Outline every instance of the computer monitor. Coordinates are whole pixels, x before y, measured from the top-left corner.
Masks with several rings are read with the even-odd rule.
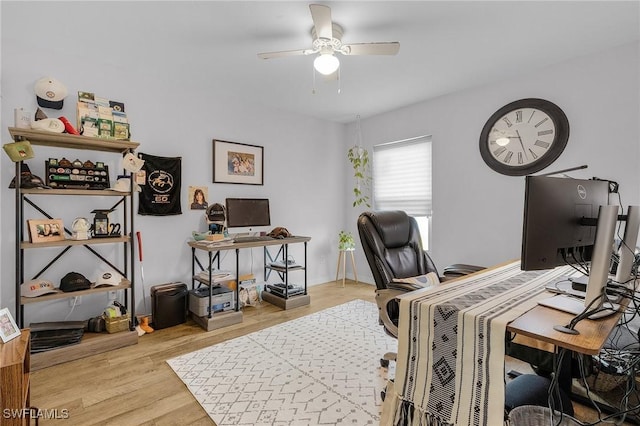
[[[269,199],[239,198],[226,198],[225,203],[226,203],[227,225],[230,228],[256,227],[263,226],[270,226],[270,218]]]
[[[596,223],[600,206],[608,206],[608,185],[607,181],[578,179],[544,176],[526,176],[525,181],[525,192],[521,263],[522,270],[534,270],[549,269],[569,263],[587,262],[591,259],[596,236]]]

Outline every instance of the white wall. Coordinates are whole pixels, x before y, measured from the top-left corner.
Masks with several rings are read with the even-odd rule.
[[[520,98],[535,97],[551,100],[563,109],[570,121],[570,138],[565,151],[545,172],[587,164],[588,169],[570,174],[577,178],[601,177],[619,182],[623,205],[638,204],[640,200],[639,61],[639,45],[634,43],[594,55],[584,57],[534,72],[525,72],[517,78],[449,95],[376,116],[362,121],[364,145],[371,149],[376,144],[423,135],[433,135],[433,195],[434,199],[432,257],[440,269],[451,263],[462,262],[488,266],[520,257],[524,177],[511,177],[498,174],[485,165],[479,154],[479,135],[487,119],[503,105]],[[374,282],[368,266],[361,252],[357,252],[359,277]],[[356,218],[363,209],[349,209],[345,215],[349,230],[355,231]],[[351,200],[350,194],[346,194],[347,202]],[[354,131],[351,124],[348,135]]]
[[[62,53],[45,48],[53,41],[32,39],[22,23],[3,19],[2,44],[2,135],[5,142],[10,139],[7,127],[13,124],[13,109],[21,106],[34,112],[37,107],[32,85],[42,76],[53,76],[66,84],[70,93],[62,111],[44,110],[52,117],[63,115],[75,121],[75,93],[80,90],[125,103],[131,125],[132,139],[140,143],[139,151],[153,155],[182,157],[183,215],[156,217],[135,215],[136,228],[143,234],[145,287],[175,281],[191,282],[191,251],[187,244],[193,230],[206,230],[203,212],[189,211],[186,197],[188,185],[208,186],[210,202],[223,202],[226,197],[262,197],[270,199],[272,226],[286,226],[293,234],[313,237],[308,246],[308,282],[314,284],[332,280],[337,256],[337,234],[343,223],[342,210],[334,207],[343,190],[344,168],[334,166],[343,162],[344,125],[264,108],[219,95],[223,82],[180,83],[180,76],[163,74],[163,70],[131,69],[124,64],[88,63],[71,48]],[[264,146],[264,186],[220,184],[212,184],[212,138]],[[1,276],[0,305],[14,310],[14,192],[7,187],[14,174],[14,164],[3,154],[0,159],[0,191],[3,201],[0,213],[5,220],[1,223]],[[91,209],[110,207],[114,199],[46,197],[42,202],[54,217],[61,217],[68,227],[76,216],[91,217]],[[57,284],[64,274],[73,270],[84,274],[92,281],[101,268],[85,250],[75,247],[42,276]],[[117,157],[86,151],[67,151],[35,146],[36,158],[27,162],[36,175],[44,177],[44,162],[48,157],[105,161],[110,167],[113,180],[119,164]],[[27,305],[26,321],[63,320],[69,310],[67,301]],[[107,296],[103,294],[85,298],[68,319],[84,319],[100,314],[107,303]],[[240,273],[252,272],[262,278],[262,250],[241,251]],[[48,262],[51,250],[27,250],[26,275],[33,274]],[[235,269],[235,255],[231,252],[223,258],[222,268]],[[121,247],[101,247],[100,251],[108,255],[122,256]],[[302,261],[302,244],[291,246],[290,253]],[[301,272],[290,279],[299,283],[304,279]],[[25,218],[36,217],[33,210],[25,209]],[[138,310],[145,310],[142,301],[138,298]],[[137,293],[141,295],[141,285],[138,274]],[[134,270],[139,273],[137,261]]]

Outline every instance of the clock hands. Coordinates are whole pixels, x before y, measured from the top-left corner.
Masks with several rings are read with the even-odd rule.
[[[516,128],[517,139],[518,138],[526,159],[528,160],[528,156],[522,140],[520,136],[519,132]]]

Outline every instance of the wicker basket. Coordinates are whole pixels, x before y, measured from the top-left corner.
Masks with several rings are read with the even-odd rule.
[[[106,329],[108,333],[114,333],[129,330],[130,319],[130,315],[127,313],[126,315],[110,318],[112,317],[105,317]]]
[[[597,392],[607,392],[611,391],[622,384],[626,381],[627,377],[626,375],[618,374],[611,374],[598,370],[593,374],[585,379],[587,383],[591,389]]]

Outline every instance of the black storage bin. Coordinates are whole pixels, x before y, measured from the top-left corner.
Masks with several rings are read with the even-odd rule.
[[[185,283],[171,283],[152,286],[150,291],[152,302],[152,316],[154,329],[162,329],[186,322],[188,311],[188,289]]]

